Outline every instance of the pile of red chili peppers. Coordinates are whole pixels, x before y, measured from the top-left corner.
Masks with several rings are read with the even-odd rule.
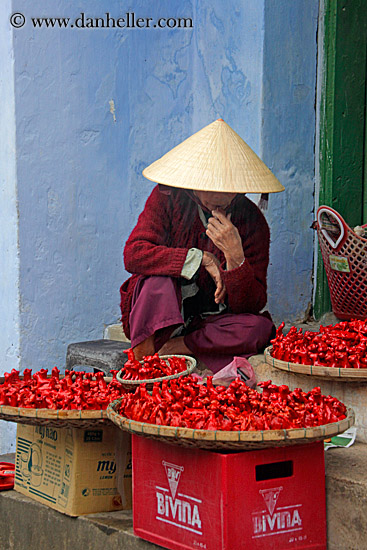
[[[258,384],[264,389],[262,393],[249,388],[239,378],[232,382],[228,388],[221,386],[213,386],[211,376],[207,380],[207,385],[198,384],[193,377],[189,376],[154,384],[152,393],[147,391],[145,384],[141,384],[134,393],[124,395],[119,411],[121,416],[138,421],[153,424],[211,430],[260,430],[311,427],[338,421],[346,417],[346,406],[334,397],[322,395],[319,386],[307,393],[298,388],[291,392],[286,385],[276,386],[269,381]]]
[[[351,321],[343,321],[333,326],[320,327],[320,332],[315,332],[298,330],[293,326],[285,336],[283,333],[284,321],[276,331],[276,337],[271,342],[273,346],[271,353],[272,357],[281,360],[294,363],[342,368],[367,368],[367,320],[353,320]]]
[[[143,359],[143,365],[135,359],[134,353],[132,349],[124,351],[129,356],[123,368],[123,374],[122,378],[128,380],[145,380],[164,377],[176,374],[187,370],[185,358],[173,356],[168,358],[167,361],[163,360],[156,354],[149,356],[145,356]]]
[[[25,369],[21,378],[18,371],[14,369],[9,373],[5,373],[5,381],[0,386],[0,405],[7,405],[15,407],[78,410],[104,410],[110,402],[121,397],[126,391],[116,378],[117,371],[112,371],[113,379],[107,384],[103,372],[91,373],[76,372],[65,370],[65,376],[60,378],[59,370],[54,366],[50,377],[47,376],[47,369],[42,369],[32,375],[31,369]]]

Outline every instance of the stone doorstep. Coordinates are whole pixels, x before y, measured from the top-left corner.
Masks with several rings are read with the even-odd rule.
[[[105,325],[103,333],[103,338],[106,339],[118,341],[129,342],[129,341],[125,334],[124,333],[121,323],[118,324],[116,323],[117,324]]]
[[[81,548],[85,550],[100,550],[104,548],[111,550],[150,550],[162,548],[136,537],[133,532],[131,511],[122,511],[94,514],[72,518],[49,508],[15,491],[0,492],[0,550],[65,550],[69,548]],[[367,501],[367,477],[365,473],[367,460],[367,444],[356,443],[348,449],[330,449],[325,454],[328,540],[328,550],[367,550],[367,516],[365,512]],[[14,454],[0,457],[2,461],[14,459]]]

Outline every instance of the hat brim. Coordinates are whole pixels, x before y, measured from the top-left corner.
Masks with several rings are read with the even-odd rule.
[[[231,127],[222,120],[218,119],[190,137],[144,169],[143,176],[150,180],[167,186],[203,191],[239,193],[274,193],[283,191],[284,187],[263,162]]]

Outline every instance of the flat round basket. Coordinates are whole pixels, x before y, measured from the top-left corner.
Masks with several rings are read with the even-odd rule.
[[[347,408],[347,417],[339,422],[308,428],[255,431],[228,431],[198,430],[178,427],[162,426],[134,421],[121,416],[117,412],[122,399],[111,402],[107,409],[107,417],[121,429],[137,435],[141,435],[170,444],[188,447],[195,447],[210,450],[249,450],[307,443],[330,438],[345,431],[354,424],[354,412],[351,408]]]
[[[306,365],[288,362],[273,358],[271,354],[272,346],[268,347],[264,352],[265,362],[275,368],[286,371],[304,375],[308,375],[317,378],[328,378],[334,381],[349,382],[367,382],[367,369],[342,368],[318,366],[314,365]]]
[[[176,357],[185,359],[187,367],[187,369],[183,371],[176,374],[153,379],[135,380],[127,380],[123,378],[124,367],[118,372],[116,377],[119,382],[130,389],[138,386],[143,383],[146,384],[148,389],[152,388],[154,383],[159,382],[166,381],[179,378],[191,374],[195,368],[197,363],[195,358],[190,356],[182,355],[174,355]],[[163,355],[159,358],[166,361],[173,356],[173,355]],[[140,363],[144,363],[141,360]]]
[[[43,425],[56,428],[82,428],[80,429],[92,428],[101,425],[110,424],[107,415],[106,410],[62,410],[40,409],[16,407],[12,407],[7,405],[0,405],[0,420],[32,425]],[[103,377],[107,383],[113,379],[110,377]],[[4,377],[0,377],[0,385],[5,381]]]

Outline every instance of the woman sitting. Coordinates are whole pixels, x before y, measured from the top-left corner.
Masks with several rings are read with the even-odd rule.
[[[284,189],[261,161],[232,129],[219,119],[188,139],[144,171],[145,176],[160,183],[153,190],[125,246],[124,255],[126,270],[133,274],[121,287],[121,301],[122,319],[125,332],[130,338],[137,359],[155,352],[193,355],[215,373],[237,356],[248,357],[257,353],[268,343],[274,326],[268,313],[260,313],[267,301],[266,277],[269,258],[269,229],[264,217],[256,205],[245,196],[246,192],[274,192]],[[218,161],[221,151],[226,151],[222,172],[218,172]],[[249,158],[238,158],[238,150],[252,160],[249,167]]]

